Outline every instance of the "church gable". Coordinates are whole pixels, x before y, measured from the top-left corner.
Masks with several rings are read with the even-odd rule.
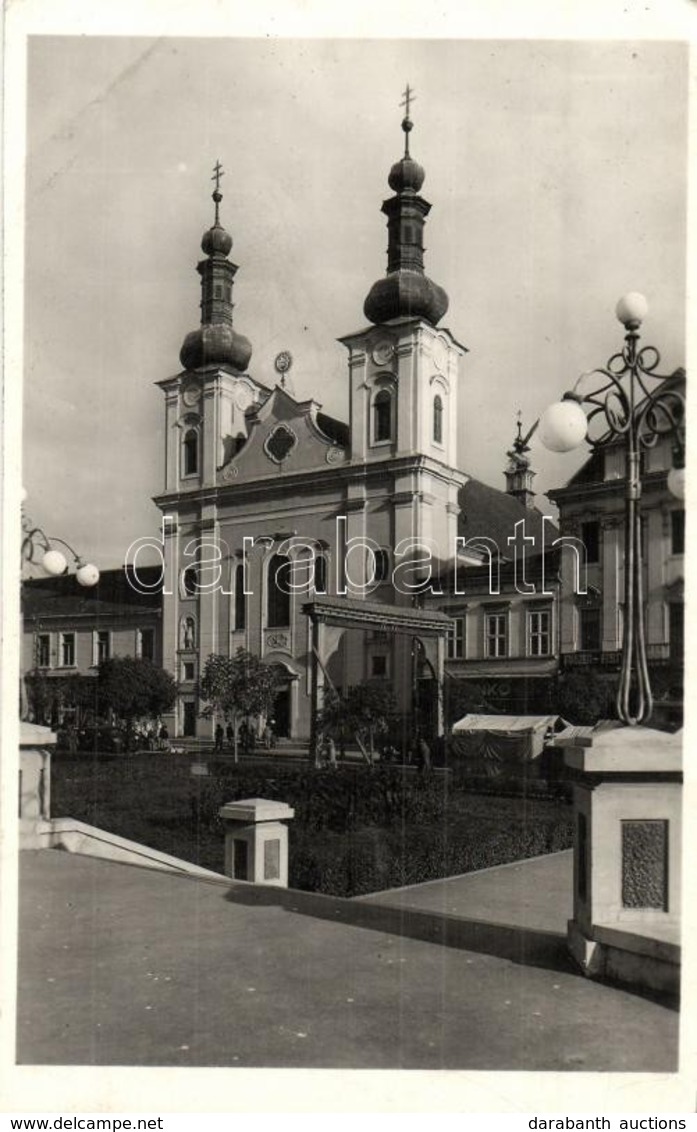
[[[314,470],[323,470],[346,461],[347,451],[337,438],[342,435],[337,423],[320,412],[320,405],[312,400],[298,402],[280,387],[276,387],[263,404],[248,415],[248,438],[238,451],[218,472],[218,478],[221,483],[240,480],[250,480]]]

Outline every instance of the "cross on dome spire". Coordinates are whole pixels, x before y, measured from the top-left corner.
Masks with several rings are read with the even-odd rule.
[[[405,116],[402,121],[402,128],[405,134],[405,157],[409,157],[409,133],[414,126],[410,118],[410,106],[415,97],[414,91],[407,82],[406,88],[400,106],[405,107]]]
[[[225,173],[219,161],[220,160],[216,160],[213,175],[210,179],[216,181],[216,187],[211,197],[215,203],[215,226],[219,225],[219,205],[222,199],[222,194],[220,191],[220,179]]]
[[[382,211],[387,217],[388,236],[387,275],[373,285],[364,303],[364,312],[368,320],[376,324],[384,323],[396,318],[423,318],[435,326],[448,309],[448,298],[444,290],[425,276],[423,236],[424,223],[431,206],[420,194],[425,175],[424,169],[409,155],[409,134],[414,126],[409,115],[415,96],[413,88],[407,83],[401,104],[406,110],[401,125],[405,135],[405,155],[391,167],[387,181],[395,195],[382,203]]]

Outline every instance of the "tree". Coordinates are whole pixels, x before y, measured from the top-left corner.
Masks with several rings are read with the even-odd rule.
[[[385,681],[367,681],[349,689],[344,697],[334,694],[326,699],[324,708],[320,716],[320,727],[324,730],[334,730],[345,733],[353,734],[367,762],[372,763],[374,759],[376,738],[389,732],[390,724],[396,713],[396,703],[391,684]]]
[[[126,747],[130,746],[134,721],[141,718],[154,719],[173,707],[176,697],[176,684],[172,676],[146,659],[127,657],[114,657],[102,662],[98,668],[97,701],[100,715],[104,715],[110,712],[126,726]]]
[[[605,678],[591,671],[582,673],[577,671],[563,674],[558,681],[556,695],[556,711],[574,725],[594,725],[601,719],[616,718],[615,700],[617,689],[616,682],[610,678]]]
[[[244,716],[269,715],[279,686],[279,677],[276,669],[260,660],[240,647],[233,658],[215,654],[208,656],[199,686],[200,695],[208,705],[203,715],[221,714],[229,718],[233,725],[234,737],[234,761],[238,761],[238,730]]]

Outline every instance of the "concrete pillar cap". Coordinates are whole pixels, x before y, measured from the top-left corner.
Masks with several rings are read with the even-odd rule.
[[[250,824],[254,824],[262,822],[290,820],[294,817],[294,809],[282,802],[260,798],[250,798],[224,804],[219,810],[219,814],[223,819]]]

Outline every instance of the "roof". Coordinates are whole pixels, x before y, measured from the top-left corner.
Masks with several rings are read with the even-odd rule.
[[[95,618],[110,616],[128,617],[137,614],[151,613],[156,614],[161,610],[162,596],[159,590],[146,594],[141,593],[133,587],[123,567],[104,571],[95,587],[82,587],[72,574],[55,577],[28,579],[22,584],[22,605],[24,618],[66,617],[83,616]],[[146,585],[156,585],[162,574],[160,566],[138,568],[138,577]]]
[[[561,717],[557,715],[500,715],[478,714],[473,713],[467,715],[453,725],[453,732],[474,731],[485,730],[495,732],[518,733],[527,733],[556,726]]]
[[[316,417],[317,425],[325,435],[343,447],[348,446],[350,437],[349,427],[346,423],[320,411]]]
[[[535,507],[527,507],[514,496],[506,492],[492,487],[472,477],[460,490],[458,500],[461,511],[458,526],[458,535],[470,539],[481,537],[493,539],[497,544],[503,556],[508,557],[511,549],[508,545],[507,539],[514,536],[516,523],[525,520],[525,535],[535,538],[535,549],[540,550],[542,546],[543,514]],[[553,540],[559,533],[555,524],[551,521],[547,526],[547,536]]]
[[[375,627],[389,631],[413,631],[427,635],[446,634],[452,626],[451,618],[442,612],[421,609],[411,606],[403,606],[340,596],[334,597],[319,597],[303,605],[302,612],[328,624],[343,624],[355,627]]]

